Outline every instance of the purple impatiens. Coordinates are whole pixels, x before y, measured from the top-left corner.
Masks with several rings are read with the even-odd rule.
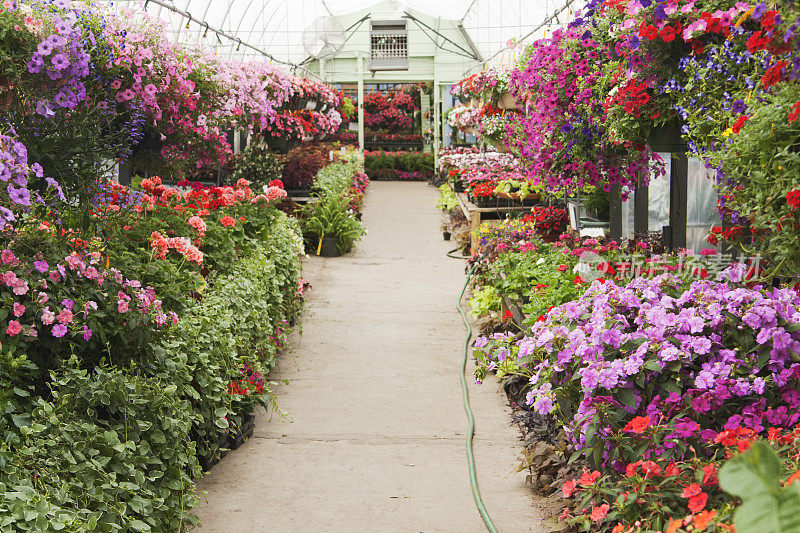
[[[667,273],[652,279],[638,278],[622,288],[611,282],[594,282],[581,298],[552,309],[544,321],[536,322],[525,335],[508,341],[479,338],[476,347],[494,361],[501,346],[512,348],[531,378],[528,402],[538,413],[558,415],[576,449],[593,445],[597,438],[608,440],[633,416],[646,415],[664,428],[663,442],[653,442],[646,455],[658,456],[676,447],[678,439],[712,440],[720,430],[741,425],[760,433],[769,426],[788,427],[800,421],[800,295],[790,289],[747,288],[727,282],[696,281],[690,285]]]

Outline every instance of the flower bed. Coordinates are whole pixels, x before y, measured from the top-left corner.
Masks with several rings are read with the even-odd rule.
[[[208,188],[195,179],[228,164],[231,154],[226,131],[238,129],[254,136],[277,125],[292,96],[317,94],[331,108],[339,105],[337,93],[323,85],[292,78],[265,62],[240,63],[176,44],[158,22],[99,2],[4,2],[0,15],[6,53],[0,57],[0,110],[5,125],[0,136],[0,242],[0,353],[0,387],[4,392],[0,457],[0,528],[4,531],[180,531],[193,524],[194,480],[220,456],[220,446],[240,443],[257,406],[269,408],[275,400],[265,379],[301,309],[304,286],[299,277],[303,240],[298,222],[275,209],[287,193],[271,174],[280,168],[260,144],[242,156],[230,185]],[[339,113],[330,108],[291,114],[302,123],[303,135],[322,134],[338,128]],[[134,189],[107,179],[109,162],[120,162],[151,177],[161,168],[177,188],[156,177],[133,179]],[[260,181],[253,191],[248,174]]]
[[[375,152],[365,151],[365,170],[372,180],[424,181],[430,179],[433,175],[434,160],[432,154],[426,154],[418,152],[389,152],[379,151]]]
[[[300,239],[296,226],[268,204],[286,193],[276,188],[264,196],[254,195],[243,181],[236,188],[196,189],[183,193],[150,179],[142,195],[112,183],[98,196],[91,216],[105,228],[106,242],[62,224],[57,232],[53,219],[28,216],[5,234],[2,297],[13,311],[1,336],[5,357],[0,374],[4,390],[16,391],[7,403],[0,507],[16,526],[46,530],[42,523],[76,529],[95,524],[134,530],[179,529],[181,523],[193,522],[188,513],[197,501],[188,495],[201,467],[219,453],[220,438],[239,428],[256,405],[270,406],[272,396],[262,378],[270,369],[301,301],[298,291]],[[249,379],[263,387],[262,394],[232,395],[227,391],[232,380],[240,380],[246,368]],[[102,456],[102,463],[81,459]],[[134,502],[122,509],[118,502]]]

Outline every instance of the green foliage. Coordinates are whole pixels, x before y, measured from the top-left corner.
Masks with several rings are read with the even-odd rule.
[[[304,210],[305,217],[302,222],[304,235],[311,246],[315,246],[319,239],[327,237],[338,237],[338,247],[340,254],[345,252],[359,239],[365,234],[364,226],[348,209],[349,199],[338,196],[324,196],[314,203],[307,206]]]
[[[476,318],[482,315],[486,315],[493,311],[496,312],[500,310],[502,301],[501,296],[493,286],[487,285],[475,291],[473,296],[469,302],[471,316]]]
[[[234,169],[229,179],[233,184],[240,179],[245,179],[250,181],[254,190],[259,191],[271,181],[282,177],[285,156],[271,152],[266,146],[258,142],[253,142],[243,150],[241,154],[237,155],[234,161]]]
[[[459,206],[457,198],[453,190],[448,183],[439,187],[440,195],[436,203],[436,208],[444,212],[448,213]]]
[[[51,400],[40,398],[30,404],[30,417],[25,420],[15,419],[15,430],[21,438],[0,477],[0,527],[4,531],[180,531],[187,522],[183,513],[197,503],[192,492],[192,477],[200,474],[193,443],[189,438],[188,404],[172,383],[145,377],[135,369],[98,367],[92,372],[78,368],[78,358],[73,358],[64,369],[53,375]]]
[[[357,171],[357,164],[354,160],[353,162],[342,162],[334,163],[320,170],[315,179],[312,189],[318,196],[341,196],[345,194],[353,182],[353,177]]]
[[[800,270],[800,240],[797,235],[800,224],[800,210],[791,208],[787,196],[791,191],[800,190],[800,156],[797,139],[800,134],[800,121],[789,121],[790,106],[800,99],[800,86],[788,83],[779,85],[777,90],[761,99],[750,101],[752,118],[746,122],[741,132],[730,136],[721,149],[711,155],[712,165],[721,167],[727,179],[719,189],[726,197],[726,210],[739,212],[750,220],[750,228],[759,236],[751,245],[749,239],[737,245],[747,255],[760,254],[783,268],[781,275],[790,275]]]
[[[371,178],[377,174],[377,171],[384,170],[392,170],[406,172],[419,172],[431,177],[434,173],[434,160],[433,155],[420,152],[386,152],[382,151],[372,152],[365,154],[365,171]]]
[[[767,531],[778,533],[800,532],[800,483],[791,483],[783,489],[780,485],[783,475],[781,464],[775,451],[766,442],[758,441],[745,453],[728,461],[719,472],[720,487],[727,492],[742,499],[743,503],[737,510],[735,516],[735,525],[738,533],[759,533]]]
[[[355,111],[355,107],[352,101],[349,97],[345,97],[341,99],[341,101],[338,110],[342,117],[347,120],[351,120],[354,116]]]
[[[195,504],[192,480],[201,474],[198,459],[218,455],[220,440],[259,404],[267,407],[275,402],[267,386],[264,394],[233,395],[228,392],[231,381],[241,379],[244,366],[265,376],[272,367],[290,321],[300,312],[301,301],[297,294],[302,242],[296,221],[273,212],[268,231],[258,233],[264,238],[250,240],[246,252],[231,258],[232,265],[209,275],[210,291],[199,291],[178,322],[164,337],[149,337],[147,348],[115,342],[105,347],[97,344],[95,358],[85,357],[79,345],[71,345],[75,355],[52,364],[49,380],[34,391],[30,384],[41,372],[34,358],[14,356],[4,349],[0,357],[0,495],[0,531],[180,531],[194,521],[186,515]],[[81,283],[69,286],[81,291]],[[70,298],[81,300],[73,291]]]

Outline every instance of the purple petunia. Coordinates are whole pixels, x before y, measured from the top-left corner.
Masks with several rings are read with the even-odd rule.
[[[69,60],[65,54],[55,54],[51,60],[54,67],[58,70],[63,70],[67,68],[71,64]]]
[[[25,206],[30,206],[30,194],[28,190],[22,187],[16,188],[12,185],[9,184],[6,189],[9,196],[12,202]]]
[[[48,56],[53,50],[53,44],[49,40],[45,40],[38,44],[37,49],[38,53],[42,56]]]
[[[731,108],[731,112],[735,114],[740,115],[746,113],[747,107],[743,100],[737,99],[732,103]]]

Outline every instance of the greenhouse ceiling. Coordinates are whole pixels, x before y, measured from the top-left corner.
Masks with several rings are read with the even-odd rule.
[[[338,19],[353,12],[367,10],[373,19],[402,18],[414,12],[438,19],[460,22],[483,60],[507,61],[509,39],[529,39],[541,36],[567,21],[569,4],[577,5],[576,0],[409,0],[403,1],[321,0],[120,0],[116,5],[137,10],[146,9],[150,15],[167,21],[169,31],[181,42],[198,42],[222,55],[248,59],[260,59],[268,53],[272,60],[296,65],[309,58],[308,49],[303,43],[303,35],[322,19]],[[347,40],[356,32],[370,32],[370,24],[360,24],[353,27],[341,27]]]

